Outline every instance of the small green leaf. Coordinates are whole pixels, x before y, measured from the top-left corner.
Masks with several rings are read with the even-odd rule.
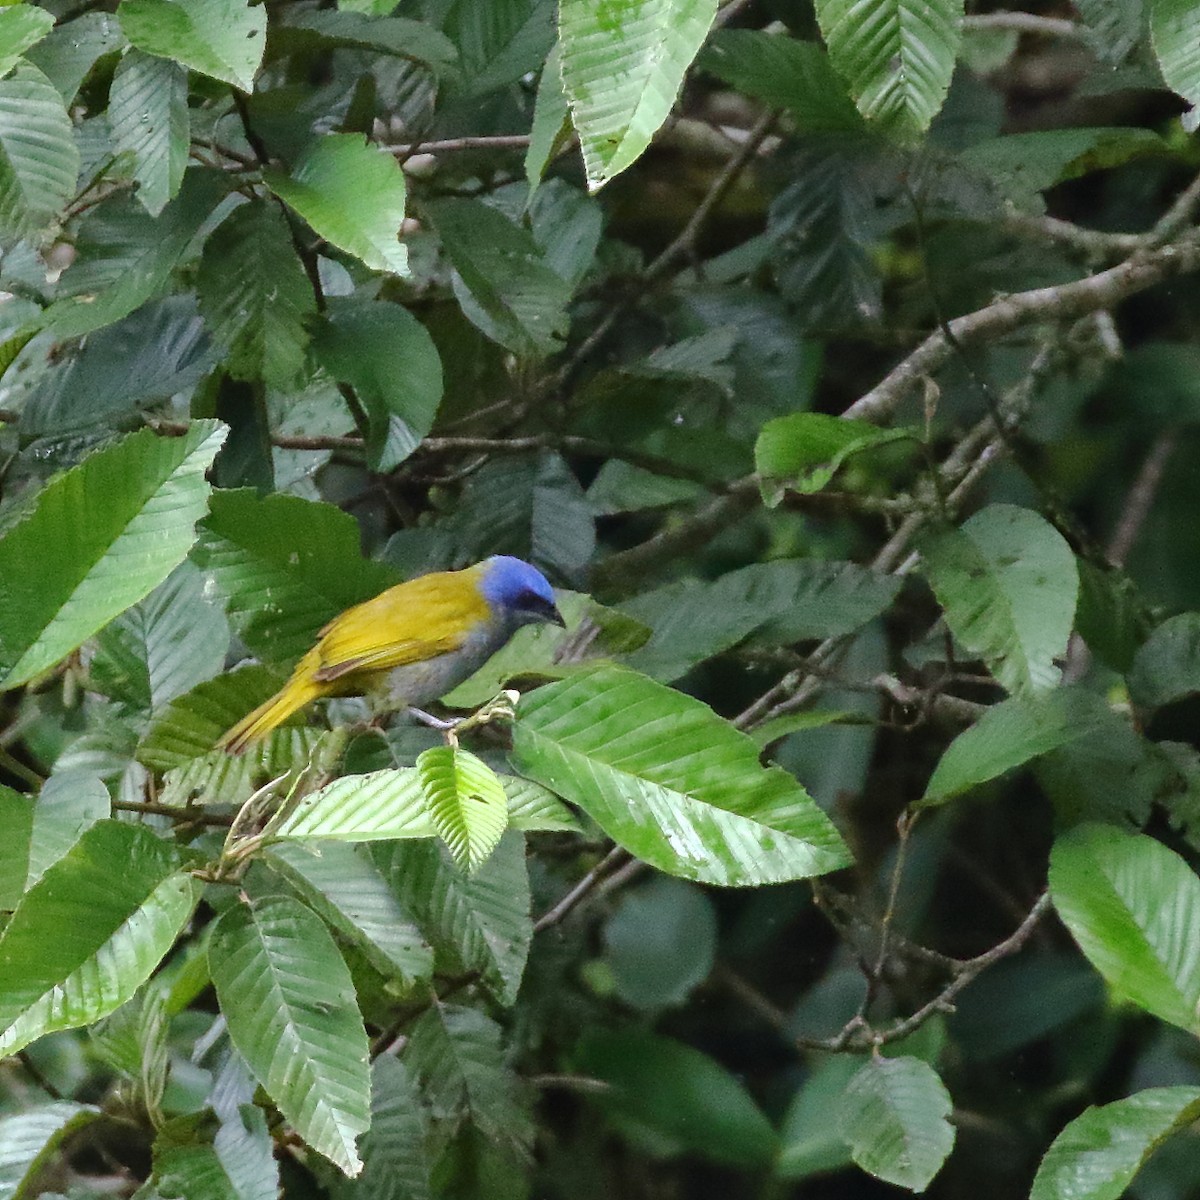
[[[186,69],[168,59],[153,57],[131,48],[122,59],[114,75],[109,96],[108,116],[115,150],[131,152],[134,157],[134,177],[138,184],[138,199],[152,216],[157,216],[180,189],[190,149],[190,121],[187,101],[188,78]]]
[[[41,40],[53,27],[55,22],[53,14],[35,5],[22,3],[0,8],[0,76],[7,74],[27,50]]]
[[[908,438],[909,434],[901,430],[887,430],[866,422],[839,418],[819,413],[798,413],[768,421],[762,428],[755,447],[755,467],[763,478],[761,486],[765,502],[773,506],[778,503],[786,487],[804,494],[816,492],[827,486],[840,466],[850,457],[872,447]]]
[[[732,886],[778,882],[824,873],[846,865],[850,857],[834,826],[794,779],[778,768],[762,768],[756,744],[715,715],[707,706],[626,669],[602,665],[549,685],[522,699],[514,732],[514,758],[521,771],[565,797],[591,815],[609,835],[635,855],[666,872],[694,880]]]
[[[872,1057],[847,1084],[841,1107],[843,1131],[855,1162],[871,1175],[915,1192],[923,1192],[941,1167],[954,1144],[955,1130],[948,1120],[953,1105],[937,1073],[926,1062],[910,1057]]]
[[[580,139],[589,186],[594,191],[635,162],[670,112],[686,72],[709,31],[717,12],[716,0],[616,0],[602,5],[590,0],[560,0],[559,15],[562,78],[573,121]]]
[[[459,865],[474,872],[485,862],[498,843],[508,823],[508,808],[503,786],[493,771],[473,754],[458,747],[444,746],[427,749],[418,756],[415,765],[427,809],[438,833]]]
[[[182,65],[250,92],[264,53],[267,18],[265,7],[251,5],[244,0],[121,0],[117,13],[122,29],[133,45],[149,54],[176,61]]]
[[[351,386],[367,409],[369,420],[368,449],[372,470],[386,473],[410,456],[431,429],[443,394],[443,374],[440,356],[426,328],[400,305],[385,302],[335,301],[315,334],[314,347],[318,361],[336,379]]]
[[[1082,825],[1059,838],[1052,851],[1049,878],[1051,894],[1058,913],[1090,961],[1116,992],[1165,1021],[1195,1033],[1200,1032],[1200,947],[1194,934],[1200,919],[1200,880],[1181,857],[1152,838],[1104,825]]]
[[[1062,535],[1035,512],[1006,505],[992,505],[971,518],[959,530],[946,533],[927,546],[923,553],[926,574],[945,612],[946,622],[961,645],[984,660],[1000,683],[1012,693],[1030,693],[1054,687],[1060,676],[1054,660],[1065,653],[1078,597],[1078,571],[1074,555]]]
[[[352,1177],[362,1170],[355,1141],[369,1126],[369,1088],[368,1047],[351,977],[328,930],[309,909],[285,897],[268,897],[253,904],[232,904],[217,921],[208,947],[211,976],[234,1046],[295,1130],[311,1146]]]
[[[1059,1134],[1041,1162],[1031,1190],[1030,1200],[1120,1200],[1147,1159],[1167,1138],[1200,1120],[1200,1088],[1180,1086],[1145,1090],[1106,1105],[1089,1107]]]
[[[1170,618],[1157,627],[1136,653],[1128,678],[1130,694],[1135,703],[1152,709],[1175,702],[1200,691],[1200,613],[1186,612]]]
[[[319,138],[297,164],[289,177],[275,171],[264,172],[265,183],[319,234],[338,248],[361,259],[370,268],[402,275],[408,274],[407,251],[397,238],[405,213],[405,179],[396,159],[356,134],[334,134]]]
[[[0,540],[0,664],[6,670],[0,688],[18,687],[50,667],[121,612],[147,595],[182,561],[196,537],[195,524],[203,513],[211,489],[203,476],[224,439],[224,428],[213,421],[198,421],[181,438],[161,438],[148,431],[138,432],[88,457],[82,464],[52,481],[37,497],[33,511]]]

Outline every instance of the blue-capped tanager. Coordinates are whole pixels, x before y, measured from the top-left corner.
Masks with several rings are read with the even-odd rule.
[[[363,694],[382,696],[389,708],[418,706],[444,695],[473,674],[524,625],[544,622],[565,625],[548,581],[536,568],[518,558],[498,555],[462,570],[433,573],[399,584],[333,618],[320,632],[316,645],[303,656],[281,690],[227,731],[216,745],[236,753],[271,731],[302,707],[319,698]]]

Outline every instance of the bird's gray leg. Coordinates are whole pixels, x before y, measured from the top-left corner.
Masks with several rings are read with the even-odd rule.
[[[409,715],[418,722],[438,731],[443,732],[453,729],[459,724],[459,719],[444,719],[438,718],[421,709],[410,706],[406,710]]]

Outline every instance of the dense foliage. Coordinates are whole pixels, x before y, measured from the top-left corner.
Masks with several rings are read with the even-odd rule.
[[[273,0],[53,0],[0,7],[0,1049],[0,1196],[506,1200],[879,1194],[889,1185],[945,1196],[1177,1199],[1196,1194],[1200,1107],[1200,546],[1196,526],[1200,235],[1200,5],[1185,0],[1082,0],[1051,13],[965,12],[955,0]],[[530,558],[554,581],[569,628],[531,627],[444,701],[464,721],[447,736],[401,716],[382,724],[354,697],[308,710],[241,756],[213,748],[223,732],[271,693],[331,616],[401,579],[500,552]]]

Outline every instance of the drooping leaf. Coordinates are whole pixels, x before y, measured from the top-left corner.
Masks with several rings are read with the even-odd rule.
[[[560,793],[593,817],[610,836],[636,856],[669,873],[704,882],[744,886],[806,877],[846,866],[849,854],[832,824],[794,779],[778,768],[762,768],[755,743],[716,716],[706,705],[620,667],[600,666],[545,687],[522,699],[514,732],[514,757],[521,772]]]
[[[538,188],[551,157],[569,126],[570,115],[562,82],[559,45],[555,44],[546,59],[540,77],[536,96],[529,143],[524,162],[530,201]]]
[[[198,884],[180,869],[180,856],[173,846],[141,826],[104,819],[91,826],[64,856],[50,866],[24,897],[0,936],[0,1053],[10,1055],[46,1032],[86,1025],[110,1013],[130,998],[161,960],[192,913],[198,896]]]
[[[203,476],[224,438],[224,429],[212,421],[198,421],[181,438],[161,438],[144,430],[96,453],[42,490],[31,513],[0,540],[0,661],[6,672],[0,687],[14,688],[45,671],[123,610],[146,596],[180,563],[195,539],[195,525],[205,509],[210,489]]]
[[[1162,1019],[1195,1033],[1200,1030],[1200,946],[1193,934],[1200,917],[1200,881],[1182,858],[1152,838],[1107,825],[1080,825],[1058,839],[1051,855],[1049,881],[1055,908],[1087,957],[1115,991]]]
[[[690,1152],[711,1160],[745,1168],[762,1167],[771,1162],[777,1149],[777,1137],[770,1123],[739,1082],[708,1056],[678,1041],[640,1031],[597,1032],[588,1036],[578,1051],[578,1070],[609,1085],[609,1090],[596,1096],[593,1102],[621,1125],[628,1123],[657,1134],[671,1153]]]
[[[590,189],[597,189],[638,159],[670,112],[688,67],[699,51],[716,15],[716,0],[620,0],[600,6],[587,0],[560,0],[559,15],[562,78],[573,122],[580,139]]]
[[[405,180],[396,160],[355,134],[334,134],[318,138],[288,176],[273,170],[263,175],[270,189],[296,211],[316,232],[337,247],[361,259],[370,268],[402,275],[408,274],[407,251],[397,238],[405,213]]]
[[[859,1069],[860,1063],[849,1055],[827,1055],[814,1064],[784,1114],[780,1129],[781,1148],[775,1172],[783,1179],[796,1180],[840,1169],[853,1161],[842,1131],[840,1104],[846,1085]]]
[[[274,204],[256,201],[238,207],[206,240],[197,283],[201,309],[215,338],[226,350],[225,368],[235,379],[262,380],[269,385],[286,391],[301,376],[308,339],[307,323],[317,308],[311,284],[297,256],[288,227]]]
[[[314,344],[317,359],[337,380],[350,385],[367,409],[369,418],[368,449],[372,470],[389,472],[412,453],[431,429],[444,391],[441,359],[427,330],[404,308],[396,304],[347,301],[331,305],[326,320],[317,329]]]
[[[816,13],[833,65],[847,82],[861,115],[898,139],[908,140],[924,132],[945,101],[960,42],[963,5],[957,0],[934,0],[933,4],[905,0],[817,0]]]
[[[187,164],[190,140],[190,125],[187,101],[187,71],[177,63],[132,49],[123,58],[114,75],[109,101],[108,115],[115,149],[132,152],[134,159],[134,177],[138,183],[138,199],[152,216],[157,216],[179,190]]]
[[[78,770],[64,770],[52,774],[43,785],[34,808],[28,847],[28,871],[25,888],[33,886],[51,866],[68,853],[87,829],[110,815],[111,805],[109,794],[101,779],[97,775]]]
[[[1151,39],[1163,78],[1168,85],[1192,105],[1200,104],[1200,42],[1197,38],[1197,20],[1195,7],[1186,0],[1147,0]]]
[[[955,1130],[948,1120],[951,1110],[951,1099],[934,1069],[920,1059],[909,1057],[872,1057],[847,1084],[840,1107],[844,1134],[856,1164],[882,1180],[922,1193],[940,1168],[955,1143]]]
[[[490,338],[515,353],[530,358],[542,357],[562,348],[566,324],[566,307],[571,295],[570,285],[548,265],[530,233],[493,207],[477,200],[451,199],[429,206],[431,217],[447,255],[455,270],[455,292],[467,318]]]
[[[246,92],[251,91],[264,52],[267,21],[266,12],[261,6],[252,6],[244,0],[121,0],[117,13],[122,29],[133,45],[149,54],[172,60],[201,73],[231,84]]]
[[[476,756],[458,747],[432,747],[418,755],[415,766],[427,810],[438,834],[460,866],[474,872],[485,862],[500,840],[508,823],[508,806],[502,783],[493,771]]]
[[[470,876],[455,865],[444,847],[434,840],[398,842],[376,848],[375,859],[406,911],[411,913],[436,955],[439,968],[456,974],[477,972],[486,988],[501,1004],[512,1005],[520,985],[532,935],[529,884],[522,837],[510,831],[484,865]]]
[[[266,863],[294,885],[301,896],[341,933],[357,942],[375,967],[387,977],[398,976],[407,988],[432,976],[434,954],[375,866],[367,857],[350,846],[329,841],[312,848],[285,841],[271,847]]]
[[[67,1139],[100,1117],[100,1110],[94,1106],[65,1101],[58,1101],[34,1106],[0,1117],[0,1196],[15,1197],[34,1194],[30,1189],[36,1184],[47,1163]]]
[[[234,1045],[288,1121],[308,1144],[353,1177],[362,1169],[355,1141],[369,1127],[369,1078],[367,1038],[357,1009],[352,979],[328,930],[309,909],[286,897],[269,897],[252,904],[234,904],[220,916],[209,943],[209,963],[214,986]]]
[[[1078,572],[1074,555],[1062,535],[1035,512],[1006,505],[992,505],[969,519],[960,529],[942,535],[924,549],[925,572],[945,612],[946,622],[963,648],[983,659],[1001,684],[1012,693],[1030,693],[1054,687],[1060,675],[1053,661],[1065,652],[1073,621],[1078,592]]]
[[[1126,1193],[1135,1175],[1157,1147],[1173,1134],[1189,1127],[1200,1117],[1200,1088],[1179,1086],[1144,1090],[1106,1105],[1090,1107],[1062,1130],[1043,1158],[1031,1189],[1031,1200],[1117,1200]]]
[[[36,235],[52,223],[74,192],[80,167],[80,156],[69,116],[59,93],[40,70],[24,61],[6,78],[0,80],[0,238]]]

